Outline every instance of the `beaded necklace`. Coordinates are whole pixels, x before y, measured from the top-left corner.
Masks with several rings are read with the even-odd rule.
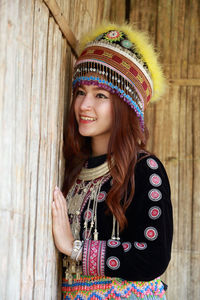
[[[93,228],[95,228],[94,233],[94,240],[98,240],[97,223],[97,207],[99,194],[103,183],[105,179],[109,174],[109,169],[107,161],[105,163],[95,168],[87,169],[88,168],[83,168],[78,176],[76,181],[69,191],[66,200],[67,200],[68,210],[71,220],[71,227],[72,233],[75,239],[80,239],[80,221],[81,207],[82,209],[84,199],[87,198],[88,200],[88,204],[86,214],[86,218],[84,223],[84,227],[87,231],[89,230],[88,234],[85,239],[91,238],[91,233]],[[92,219],[90,223],[90,228],[89,225],[89,220],[88,218],[90,205],[93,200],[92,215]]]
[[[98,241],[97,220],[97,210],[98,200],[102,184],[110,177],[110,170],[107,161],[100,166],[89,169],[83,167],[75,182],[69,191],[66,198],[67,202],[69,216],[70,216],[71,229],[75,240],[77,239],[80,240],[80,218],[82,210],[86,200],[88,201],[85,220],[84,223],[84,227],[86,234],[84,239],[92,239],[92,231],[94,228],[93,239]],[[69,284],[72,284],[74,274],[79,280],[82,273],[82,268],[79,261],[73,261],[70,257],[64,256],[63,261],[63,267],[66,267],[65,274],[65,278],[68,280]],[[92,217],[89,225],[89,213],[91,204],[92,202]],[[113,215],[113,226],[115,227],[116,220]],[[113,229],[112,233],[112,237],[116,236]]]

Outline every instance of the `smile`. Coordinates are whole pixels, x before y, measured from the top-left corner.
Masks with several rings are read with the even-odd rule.
[[[96,118],[88,117],[81,116],[80,119],[85,120],[92,121],[96,120]]]

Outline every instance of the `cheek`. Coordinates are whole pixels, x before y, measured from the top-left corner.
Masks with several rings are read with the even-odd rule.
[[[111,103],[109,103],[109,104],[105,109],[105,114],[104,112],[105,118],[106,119],[108,123],[112,123],[113,119],[113,112]]]
[[[79,101],[76,100],[78,99],[75,99],[74,104],[74,110],[76,118],[77,119],[79,112],[79,108],[80,104],[79,106]]]

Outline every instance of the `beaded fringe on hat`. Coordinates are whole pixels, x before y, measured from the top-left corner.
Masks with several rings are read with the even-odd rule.
[[[137,116],[139,117],[142,130],[144,129],[144,103],[141,99],[143,98],[138,96],[139,92],[140,91],[136,92],[131,83],[123,76],[111,69],[104,65],[93,62],[87,62],[79,64],[75,69],[73,80],[73,91],[77,86],[84,85],[95,85],[108,91],[113,94],[117,94],[121,98],[129,105],[133,108]],[[91,76],[87,76],[92,73],[99,74],[99,77]]]

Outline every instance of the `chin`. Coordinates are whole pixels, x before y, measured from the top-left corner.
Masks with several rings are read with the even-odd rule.
[[[82,136],[87,137],[91,137],[94,135],[92,133],[84,131],[79,130],[79,134]]]

